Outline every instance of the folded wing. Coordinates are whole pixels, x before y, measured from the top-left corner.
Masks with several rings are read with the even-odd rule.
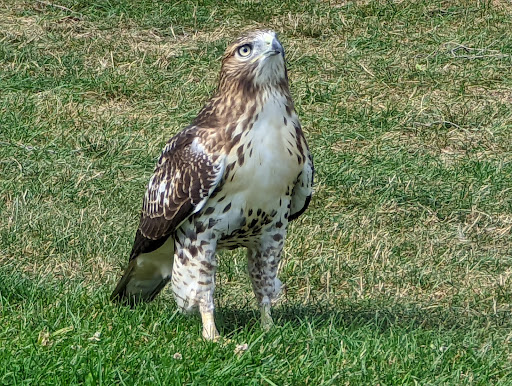
[[[155,171],[150,180],[144,197],[140,221],[130,256],[129,264],[112,295],[112,299],[127,300],[131,303],[141,300],[151,301],[165,285],[170,278],[172,272],[174,245],[171,235],[192,214],[200,211],[221,180],[224,173],[224,158],[208,150],[201,140],[201,131],[193,126],[174,136],[166,146],[156,166]]]

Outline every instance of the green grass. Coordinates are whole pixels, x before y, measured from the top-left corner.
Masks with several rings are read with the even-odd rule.
[[[508,1],[317,1],[213,2],[97,1],[65,0],[55,3],[70,10],[32,1],[8,0],[0,10],[0,384],[417,384],[511,384],[512,376],[512,7]],[[276,328],[264,334],[245,271],[244,252],[221,252],[216,295],[218,328],[231,341],[216,345],[200,339],[200,319],[178,314],[169,292],[153,303],[130,309],[111,304],[108,297],[128,258],[144,189],[165,141],[190,122],[214,89],[224,46],[243,29],[269,26],[278,31],[287,52],[292,93],[316,162],[316,192],[309,211],[290,227],[280,275],[287,288],[283,301],[274,308]],[[249,349],[236,354],[236,346],[246,343]]]

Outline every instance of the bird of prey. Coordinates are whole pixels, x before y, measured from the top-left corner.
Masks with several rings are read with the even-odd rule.
[[[187,312],[199,309],[203,325],[202,334],[205,339],[216,340],[219,336],[214,320],[214,292],[217,263],[215,253],[217,249],[247,248],[248,268],[253,290],[260,306],[262,328],[267,329],[273,325],[270,311],[271,303],[279,294],[281,282],[276,276],[289,222],[295,219],[305,211],[311,199],[313,178],[313,162],[290,95],[283,47],[272,30],[259,30],[243,34],[225,50],[217,90],[190,125],[169,140],[158,161],[144,196],[141,216],[127,268],[112,295],[113,299],[133,304],[139,301],[151,301],[170,280],[178,308]]]

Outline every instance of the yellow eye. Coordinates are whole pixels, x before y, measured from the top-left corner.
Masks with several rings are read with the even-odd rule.
[[[252,50],[252,49],[251,45],[247,44],[244,45],[238,48],[238,54],[242,57],[247,57],[251,54]]]

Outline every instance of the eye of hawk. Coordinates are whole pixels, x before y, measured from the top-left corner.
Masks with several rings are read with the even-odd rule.
[[[246,44],[241,46],[240,46],[237,51],[240,56],[243,57],[248,57],[252,52],[252,47],[250,44]]]

